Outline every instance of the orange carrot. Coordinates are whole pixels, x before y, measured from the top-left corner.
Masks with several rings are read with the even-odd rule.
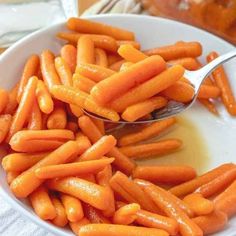
[[[72,72],[69,65],[67,63],[62,57],[56,57],[55,60],[55,67],[58,74],[60,78],[60,80],[63,85],[72,86]]]
[[[11,171],[7,172],[7,174],[6,179],[8,184],[10,185],[14,179],[18,178],[16,177],[18,176],[22,173],[21,172],[15,171]]]
[[[194,96],[194,88],[189,84],[185,82],[179,81],[178,81],[172,85],[163,91],[162,90],[161,95],[165,96],[166,97],[170,100],[173,100],[179,102],[186,103],[191,102]]]
[[[184,68],[182,66],[176,65],[171,67],[147,81],[130,90],[126,93],[122,95],[121,96],[110,103],[110,107],[119,112],[124,110],[127,107],[136,103],[141,102],[147,99],[152,97],[166,89],[172,85],[182,77],[184,72]],[[146,59],[140,62],[141,63],[148,59]],[[128,67],[131,68],[133,67]]]
[[[76,73],[78,73],[94,81],[94,82],[98,82],[107,78],[115,74],[115,71],[111,70],[107,68],[105,68],[101,66],[90,64],[86,64],[80,63],[76,70]]]
[[[76,60],[77,54],[77,50],[73,45],[67,44],[68,45],[64,45],[61,49],[60,52],[61,56],[70,68],[71,72],[73,73],[75,72],[76,64],[77,58]],[[77,44],[77,41],[76,42]]]
[[[85,216],[83,219],[77,222],[69,222],[70,227],[74,234],[78,236],[79,236],[79,232],[82,226],[89,224],[90,224],[90,222]]]
[[[7,91],[1,88],[0,89],[0,114],[3,112],[6,107],[9,100],[9,96]]]
[[[8,95],[9,95],[8,98],[9,96],[8,102],[3,112],[4,114],[8,114],[13,115],[18,104],[17,100],[17,96],[19,84],[18,82],[10,91]]]
[[[147,236],[166,236],[170,235],[165,231],[160,229],[155,229],[143,227],[131,226],[120,225],[106,224],[87,224],[89,225],[82,226],[79,232],[79,235],[82,236],[121,236],[119,235],[126,236],[140,236],[138,235]]]
[[[148,58],[137,63],[130,67],[125,71],[115,74],[103,81],[101,81],[96,85],[95,85],[91,91],[91,94],[96,101],[100,104],[105,104],[113,100],[118,96],[120,96],[136,85],[136,84],[144,82],[157,74],[161,73],[165,69],[166,65],[164,60],[158,56],[153,56]],[[115,84],[117,86],[111,86]]]
[[[111,135],[107,135],[109,136],[104,136],[101,138],[87,150],[77,159],[75,160],[80,161],[86,161],[99,159],[111,151],[114,146],[115,148],[116,143],[116,139]]]
[[[136,203],[130,203],[132,204],[128,204],[118,209],[114,214],[112,219],[114,224],[128,225],[132,223],[137,219],[137,215],[136,215],[139,210],[140,210],[140,206]]]
[[[79,117],[83,115],[84,114],[82,109],[78,106],[71,104],[69,106],[72,113],[75,117]]]
[[[43,75],[43,79],[49,91],[55,85],[59,85],[60,83],[60,79],[56,71],[56,69],[54,63],[54,54],[50,51],[48,50],[44,50],[41,55],[40,61],[42,74]]]
[[[176,203],[171,197],[171,193],[157,186],[151,184],[145,187],[144,190],[153,200],[159,208],[163,211],[164,211],[167,216],[176,220],[179,224],[180,231],[181,235],[186,236],[194,235],[198,236],[199,235],[203,235],[203,233],[201,229],[190,219],[184,211],[179,208],[179,207]]]
[[[124,174],[118,171],[112,177],[110,181],[110,185],[114,191],[115,192],[119,194],[125,200],[130,203],[138,203],[141,207],[143,209],[153,212],[158,212],[158,210],[154,203],[149,199],[140,187],[131,180]]]
[[[65,129],[67,122],[67,116],[63,105],[61,105],[56,107],[55,107],[53,111],[49,116],[47,120],[47,128],[50,129]]]
[[[198,96],[198,98],[207,99],[211,98],[215,98],[219,97],[221,92],[219,88],[215,86],[207,85],[203,85],[205,84],[201,85],[200,90]]]
[[[76,72],[73,76],[73,85],[74,87],[79,89],[84,92],[89,93],[90,93],[91,89],[97,84],[94,81],[88,78],[77,73]]]
[[[136,41],[126,40],[118,40],[116,41],[118,46],[119,47],[123,45],[131,45],[135,48],[139,50],[141,46],[139,45],[141,44]]]
[[[70,18],[67,22],[67,27],[71,30],[73,30],[81,33],[100,34],[108,35],[115,38],[115,39],[124,40],[134,40],[134,33],[131,32],[126,30],[115,27],[97,22],[85,20],[86,19],[76,18]]]
[[[25,171],[20,175],[11,183],[10,187],[13,193],[19,198],[26,197],[31,193],[38,187],[43,183],[43,180],[38,179],[35,174],[35,170],[40,167],[57,164],[61,164],[66,162],[73,156],[75,156],[79,154],[78,150],[78,146],[76,142],[70,141],[69,141],[44,158],[29,169]]]
[[[224,229],[227,224],[228,221],[227,216],[226,214],[220,211],[215,211],[211,214],[203,216],[199,216],[195,218],[192,219],[202,230],[204,234],[205,235],[212,234],[222,230],[223,229]]]
[[[133,173],[133,177],[150,181],[155,182],[169,184],[176,184],[188,181],[196,177],[196,172],[192,167],[188,166],[139,166],[137,167],[136,167]]]
[[[38,80],[36,92],[36,95],[38,103],[40,109],[43,113],[48,114],[52,112],[54,108],[54,104],[50,94],[47,89],[43,81],[39,80]]]
[[[81,146],[84,146],[84,151],[82,152],[81,153],[81,154],[89,148],[92,146],[92,145],[88,137],[86,136],[81,132],[77,132],[76,135],[75,140],[76,138],[76,141],[79,145],[84,144]]]
[[[28,82],[25,88],[20,102],[16,112],[13,118],[8,135],[7,139],[10,140],[11,137],[18,131],[22,129],[28,117],[34,102],[35,98],[35,93],[37,85],[37,81],[38,81],[37,77],[31,77]]]
[[[56,216],[53,220],[52,218],[52,223],[57,226],[59,227],[63,227],[67,225],[68,221],[64,206],[63,206],[61,202],[57,197],[53,196],[52,195],[51,199],[56,211]]]
[[[202,47],[200,43],[198,42],[178,42],[172,45],[165,46],[147,50],[146,49],[145,53],[150,56],[151,55],[159,55],[164,58],[163,59],[167,61],[180,58],[191,57],[195,58],[196,57],[200,56],[202,53]]]
[[[48,153],[35,153],[30,154],[20,153],[14,153],[12,154],[6,155],[2,160],[2,166],[4,170],[8,172],[11,171],[16,171],[20,172],[24,171],[28,169],[38,162],[42,160]]]
[[[30,116],[28,122],[28,129],[31,130],[41,130],[43,128],[42,119],[42,115],[40,109],[36,100],[35,100],[32,108]]]
[[[162,132],[164,131],[171,126],[175,124],[176,120],[175,118],[170,118],[168,119],[156,122],[153,123],[147,126],[144,126],[140,131],[128,134],[121,137],[118,141],[119,146],[125,146],[140,142],[141,141],[146,140],[153,137],[158,135]]]
[[[90,36],[86,35],[84,35],[79,38],[77,46],[77,66],[81,63],[85,63],[94,64],[95,62],[95,52],[94,43]]]
[[[103,136],[105,133],[105,131],[104,122],[105,121],[101,120],[95,118],[91,118],[93,123],[94,123],[102,134]]]
[[[108,61],[108,64],[109,66],[115,63],[116,62],[121,60],[122,58],[116,53],[110,53],[107,55],[108,59],[107,57]]]
[[[118,54],[127,61],[135,63],[143,60],[147,58],[148,56],[143,53],[131,45],[129,44],[123,44],[125,45],[121,45],[118,50]]]
[[[235,188],[236,184],[236,180],[227,188],[226,188],[224,192],[223,192],[214,199],[215,208],[220,211],[224,212],[228,217],[232,217],[236,212],[236,208],[234,202],[235,204],[236,194]]]
[[[160,229],[167,231],[170,235],[177,235],[177,234],[179,230],[179,226],[176,220],[175,220],[171,218],[160,215],[143,210],[139,210],[136,214],[137,216],[136,220],[134,221],[140,225],[151,228],[155,228]]]
[[[132,158],[135,159],[139,159],[157,156],[160,156],[168,154],[180,148],[182,144],[182,141],[178,139],[165,139],[167,140],[163,140],[151,143],[146,144],[132,145],[126,146],[119,148],[120,151],[127,156]]]
[[[159,109],[167,105],[167,101],[165,98],[161,97],[153,97],[151,98],[146,100],[130,106],[126,108],[122,114],[122,118],[127,121],[133,122],[157,109]]]
[[[218,116],[219,114],[217,109],[214,103],[208,99],[198,99],[198,100],[202,105],[206,107],[206,109],[207,109],[213,114]]]
[[[61,194],[61,200],[65,209],[65,210],[67,217],[70,222],[77,222],[83,219],[84,215],[83,209],[81,204],[80,200],[74,197],[70,196],[66,194]]]
[[[12,116],[7,114],[5,115],[0,115],[0,143],[2,143],[5,139],[9,131],[11,125],[12,117]]]
[[[182,184],[176,186],[170,189],[170,192],[175,195],[179,197],[182,196],[184,196],[195,191],[197,188],[211,181],[220,175],[231,169],[235,168],[235,165],[231,163],[226,163],[194,179]]]
[[[211,201],[203,197],[201,194],[197,193],[192,193],[194,194],[190,194],[184,197],[183,200],[190,208],[194,213],[196,216],[207,215],[213,212],[214,210],[214,203]]]
[[[109,208],[110,198],[110,194],[106,188],[88,181],[79,178],[73,177],[68,177],[66,178],[58,179],[54,179],[50,180],[47,182],[47,186],[51,189],[68,194],[77,198],[78,198],[84,202],[87,203],[96,208],[102,210]]]
[[[17,98],[18,104],[20,101],[22,96],[26,85],[27,85],[28,81],[32,76],[36,76],[39,69],[40,61],[38,55],[32,54],[27,60],[24,67],[22,75],[20,81],[17,94]]]
[[[48,192],[46,188],[42,186],[41,186],[34,191],[34,192],[30,194],[29,199],[33,208],[35,212],[41,219],[46,220],[51,220],[55,218],[56,216],[56,210],[49,196]]]
[[[118,46],[115,39],[107,35],[91,34],[87,34],[88,35],[90,36],[94,43],[95,47],[103,49],[110,52],[116,52],[118,47]],[[61,39],[69,41],[72,44],[77,44],[78,41],[80,37],[86,35],[86,34],[74,33],[63,32],[59,32],[58,34],[57,32],[57,37]]]
[[[9,143],[10,144],[12,149],[19,152],[37,152],[51,150],[56,148],[60,146],[67,141],[70,140],[74,139],[74,133],[68,130],[21,130],[23,131],[18,131],[11,139]]]
[[[98,48],[95,48],[95,64],[96,64],[103,67],[108,67],[108,63],[107,56],[106,52],[102,49]]]
[[[169,64],[174,65],[180,65],[184,67],[186,69],[192,71],[200,69],[201,66],[200,65],[196,58],[190,57],[184,57],[186,58],[181,58],[173,60],[168,61]]]
[[[79,130],[77,122],[73,121],[68,121],[66,125],[66,129],[70,130],[74,133],[78,132],[78,128]]]
[[[123,60],[118,61],[113,64],[110,65],[109,68],[110,69],[117,72],[121,70],[120,69],[124,62],[125,64],[126,61],[122,59]]]
[[[133,63],[131,62],[125,62],[121,65],[120,70],[121,72],[127,70],[127,68],[133,65]]]
[[[46,179],[57,178],[73,176],[79,176],[85,174],[95,173],[103,169],[107,165],[113,162],[115,158],[108,158],[110,159],[105,159],[88,161],[76,163],[63,164],[46,166],[44,167],[40,167],[35,170],[35,175],[40,179]]]
[[[231,88],[230,85],[230,83],[228,79],[225,71],[222,65],[212,72],[213,77],[216,84],[221,91],[221,98],[225,107],[227,108],[228,112],[232,115],[236,115],[236,101]],[[211,52],[207,57],[207,61],[209,62],[213,60],[218,57],[218,54],[215,52]]]

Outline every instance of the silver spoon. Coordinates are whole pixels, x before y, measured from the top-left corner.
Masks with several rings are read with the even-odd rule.
[[[194,88],[195,92],[194,96],[191,102],[187,103],[183,103],[174,101],[169,101],[166,107],[156,110],[152,112],[152,118],[147,120],[140,120],[132,122],[121,120],[113,123],[128,124],[137,124],[148,123],[161,120],[175,116],[178,114],[183,112],[190,108],[196,100],[200,89],[200,87],[205,78],[216,68],[231,59],[235,57],[236,57],[236,50],[234,50],[232,51],[221,56],[220,56],[211,62],[200,69],[195,71],[193,71],[185,70],[184,77],[189,80]],[[90,116],[97,119],[102,120],[106,122],[113,122],[111,121],[109,120],[98,116],[85,110],[84,111],[85,113]]]

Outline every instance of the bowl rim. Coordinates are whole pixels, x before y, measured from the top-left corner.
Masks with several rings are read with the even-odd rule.
[[[209,37],[214,37],[217,42],[227,44],[232,47],[234,45],[215,35],[203,29],[181,22],[165,18],[158,17],[154,16],[141,15],[127,14],[101,14],[99,15],[87,16],[82,18],[90,20],[94,20],[102,18],[104,19],[114,18],[118,18],[120,17],[129,19],[131,18],[136,19],[140,19],[153,21],[169,23],[182,26],[191,29],[199,31]],[[42,220],[35,215],[28,211],[21,205],[22,203],[17,199],[10,197],[4,190],[0,185],[0,194],[7,203],[17,212],[22,213],[23,217],[28,218],[32,222],[49,232],[57,235],[68,236],[72,235],[70,233],[64,232],[59,228],[53,225],[51,225],[47,222]],[[23,43],[36,37],[41,34],[50,30],[54,28],[62,27],[66,22],[66,20],[63,21],[56,24],[45,27],[34,32],[21,39],[15,43],[8,49],[0,55],[0,63],[6,59],[10,54],[14,52],[15,48],[17,48]]]

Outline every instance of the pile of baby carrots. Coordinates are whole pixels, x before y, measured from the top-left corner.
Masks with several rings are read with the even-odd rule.
[[[184,68],[193,70],[201,67],[196,58],[202,54],[200,43],[194,42],[179,42],[174,45],[154,49],[143,52],[139,51],[140,45],[134,39],[134,33],[125,30],[85,20],[72,18],[68,22],[68,28],[79,33],[58,33],[59,37],[68,40],[69,44],[62,46],[60,53],[56,58],[50,50],[43,51],[40,56],[31,55],[26,62],[20,80],[10,92],[0,89],[0,142],[6,153],[2,160],[2,166],[6,173],[6,178],[13,193],[17,198],[27,198],[39,217],[59,227],[69,226],[77,236],[165,236],[169,235],[198,236],[211,234],[221,230],[227,225],[228,219],[236,213],[236,165],[228,162],[198,177],[194,168],[186,165],[146,166],[138,166],[134,160],[164,155],[176,151],[183,145],[180,139],[164,139],[152,142],[151,139],[167,131],[176,124],[176,119],[172,118],[143,125],[119,137],[107,133],[117,125],[88,117],[83,113],[83,109],[117,122],[121,115],[124,120],[133,121],[147,117],[154,110],[165,106],[169,99],[188,103],[192,98],[192,86],[183,76]],[[209,77],[202,87],[199,98],[212,112],[215,108],[211,99],[220,96],[230,114],[235,115],[235,102],[223,67],[213,73],[213,79]],[[218,55],[212,52],[208,58],[211,60]],[[174,65],[166,69],[166,61]]]

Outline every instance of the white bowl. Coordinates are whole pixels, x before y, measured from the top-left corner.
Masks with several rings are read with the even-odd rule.
[[[89,19],[110,24],[116,26],[123,27],[135,32],[138,40],[142,45],[143,49],[174,43],[179,40],[192,41],[200,41],[204,47],[204,55],[215,49],[220,53],[224,53],[234,49],[234,46],[215,36],[204,31],[185,24],[165,19],[155,17],[131,15],[100,15],[91,17]],[[185,113],[186,117],[195,123],[200,132],[206,137],[205,141],[211,157],[207,165],[202,171],[215,167],[226,162],[233,162],[236,155],[235,141],[236,135],[236,120],[228,115],[223,106],[219,104],[220,118],[214,116],[196,103],[192,108]],[[24,62],[31,53],[40,53],[43,49],[48,48],[57,54],[63,42],[55,38],[55,34],[59,31],[65,30],[65,25],[62,23],[38,31],[23,39],[17,43],[4,53],[0,58],[0,86],[9,89],[19,80]],[[0,193],[9,204],[18,211],[40,226],[51,232],[55,235],[66,236],[73,235],[70,230],[61,229],[39,219],[33,212],[30,206],[26,203],[15,198],[10,191],[6,182],[5,173],[0,166]],[[235,92],[236,90],[236,60],[233,60],[225,66]],[[236,219],[231,219],[228,228],[216,235],[235,235],[236,229]]]

